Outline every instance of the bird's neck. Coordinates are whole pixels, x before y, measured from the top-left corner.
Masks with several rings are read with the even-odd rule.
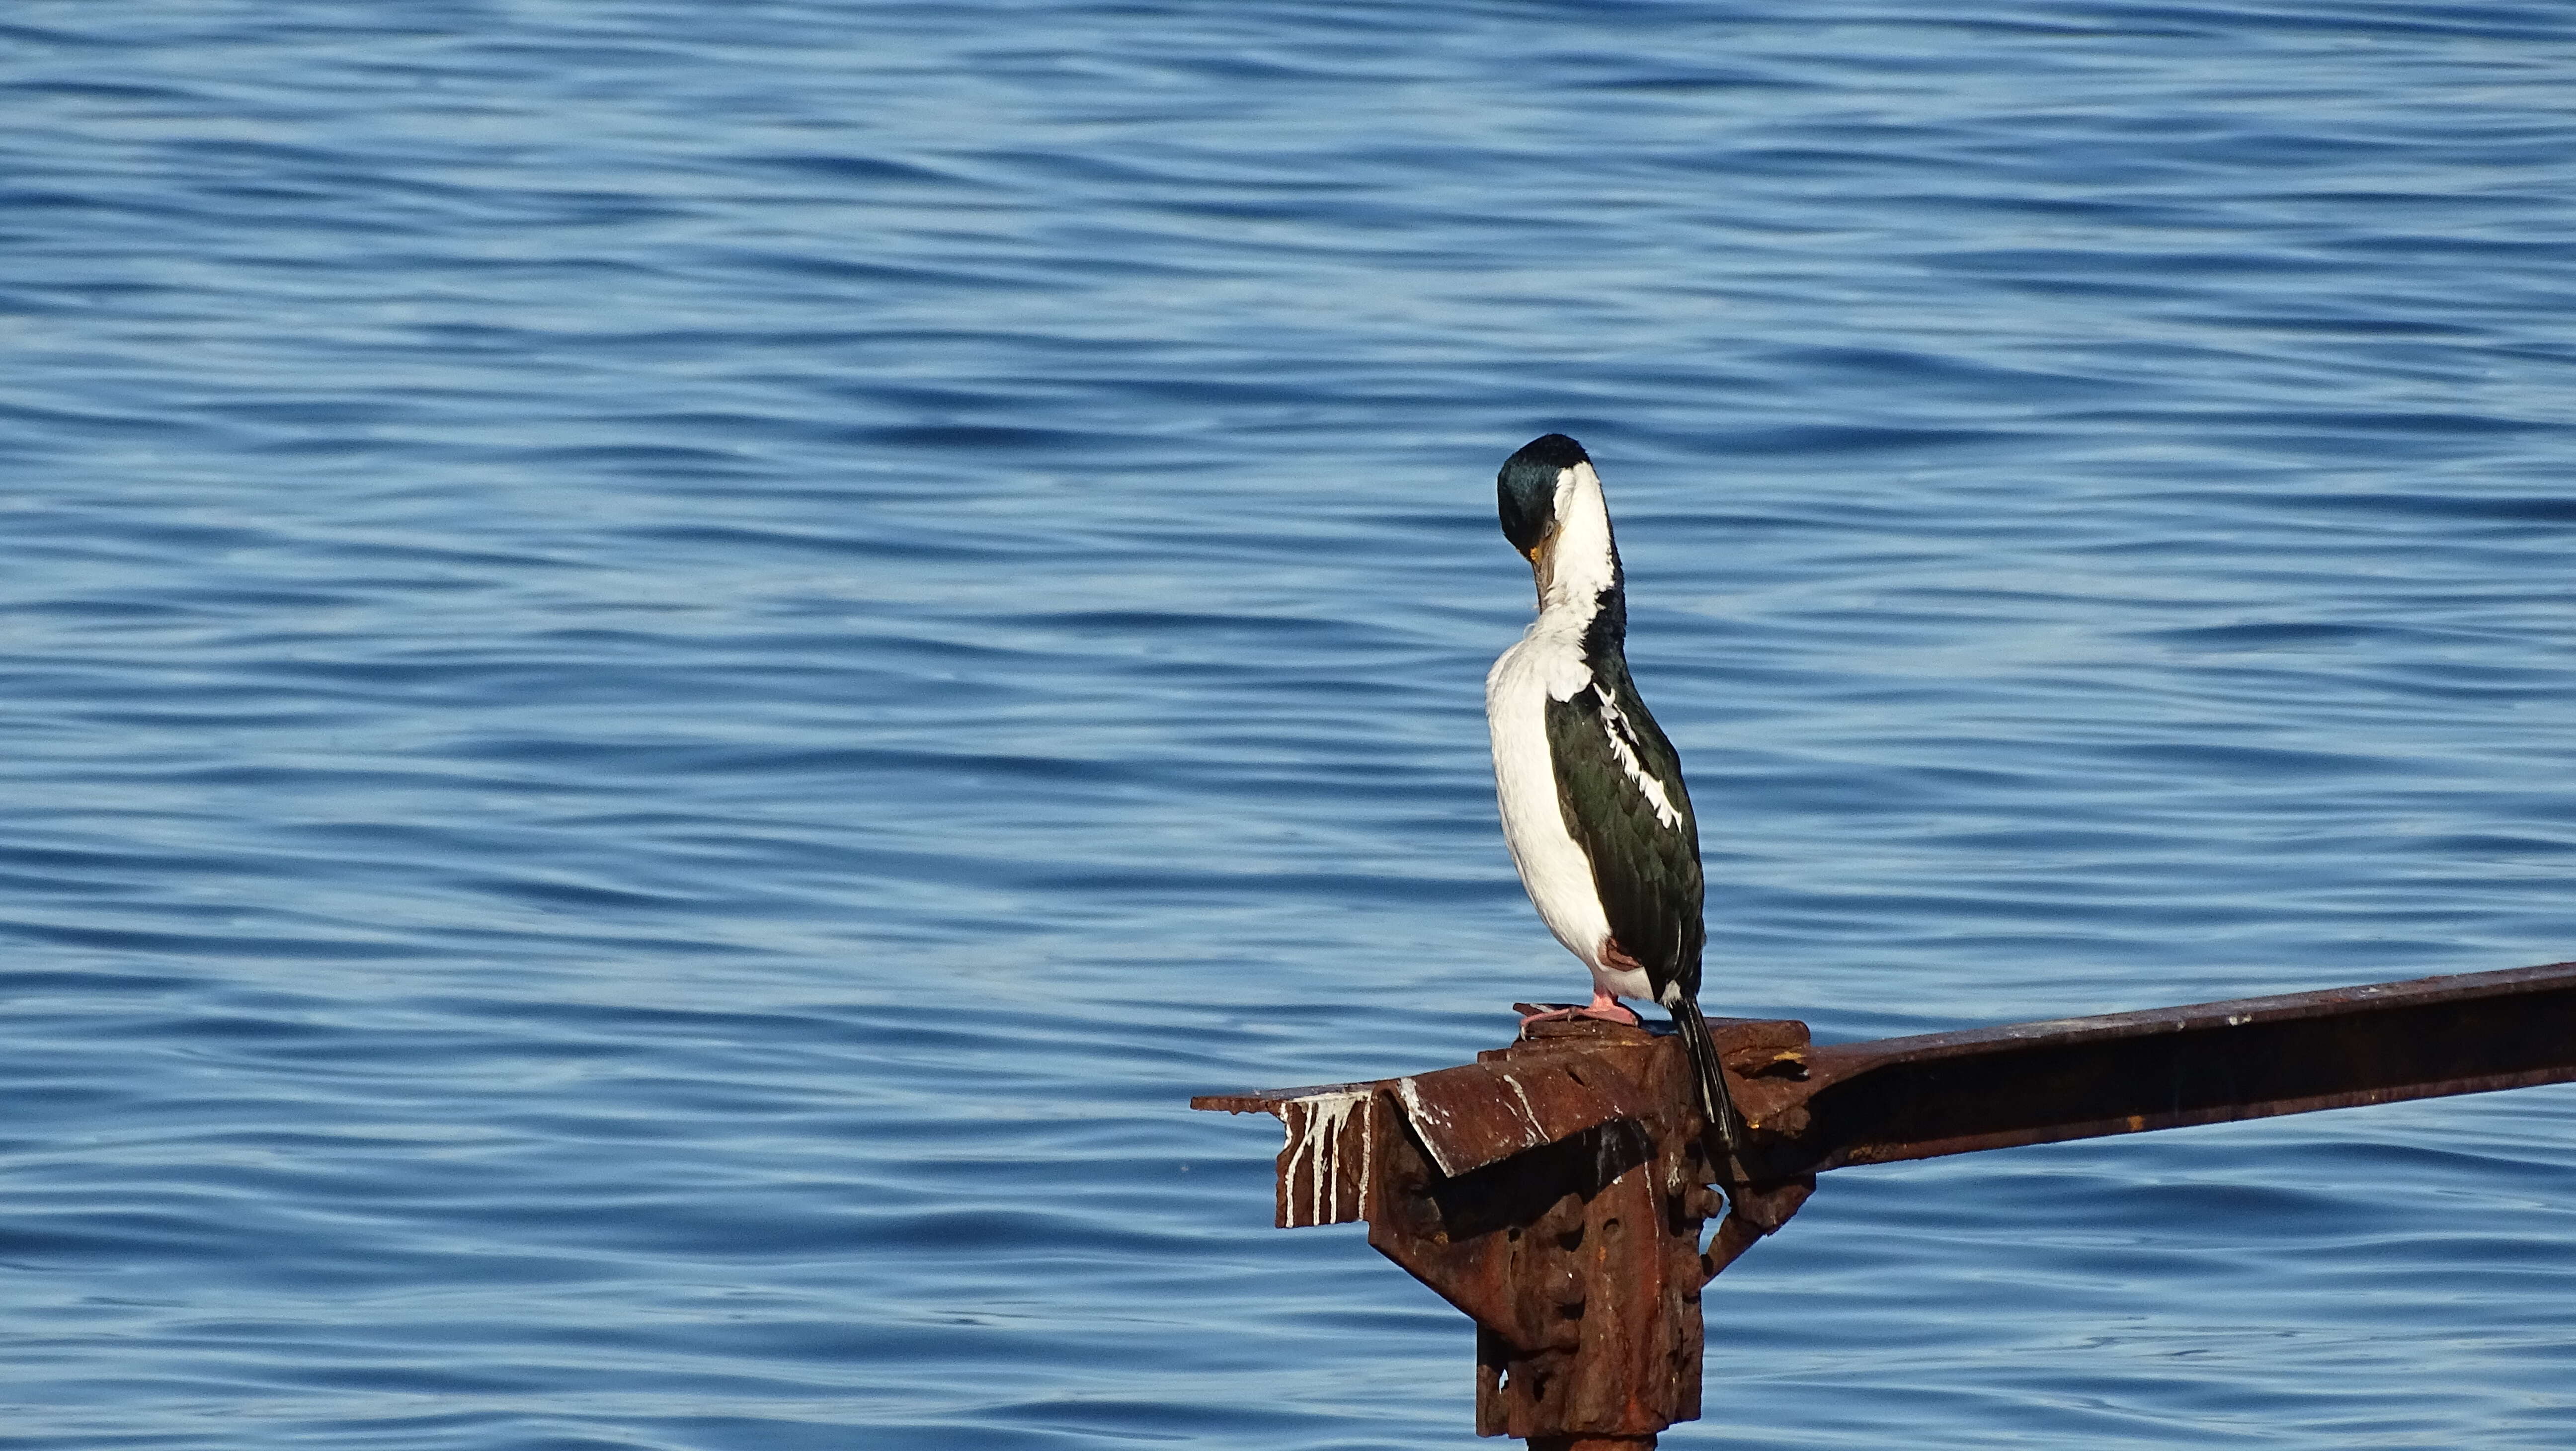
[[[1598,475],[1586,463],[1568,470],[1555,502],[1558,526],[1547,578],[1540,597],[1541,619],[1580,626],[1590,633],[1606,626],[1614,643],[1624,636],[1624,576]]]

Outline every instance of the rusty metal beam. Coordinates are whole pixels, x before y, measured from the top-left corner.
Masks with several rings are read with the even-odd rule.
[[[1537,1451],[1651,1448],[1658,1430],[1700,1413],[1701,1286],[1798,1210],[1821,1172],[1842,1167],[2576,1079],[2576,962],[1850,1044],[1813,1045],[1802,1022],[1712,1018],[1709,1025],[1747,1133],[1747,1182],[1726,1184],[1725,1217],[1703,1251],[1702,1226],[1719,1212],[1688,1062],[1672,1036],[1589,1021],[1548,1023],[1473,1063],[1395,1079],[1197,1097],[1193,1108],[1278,1114],[1288,1131],[1278,1162],[1277,1223],[1283,1227],[1368,1220],[1371,1243],[1478,1323],[1478,1432],[1523,1437]]]
[[[2576,962],[2526,968],[1810,1048],[1803,1094],[1763,1125],[1773,1137],[1762,1153],[1765,1177],[2057,1141],[2576,1080]]]
[[[1711,1020],[1753,1139],[1750,1161],[1759,1182],[1779,1182],[1846,1166],[2576,1080],[2576,961],[2534,967],[1845,1044],[1809,1045],[1803,1023],[1734,1019]],[[1279,1224],[1290,1227],[1361,1219],[1366,1124],[1383,1094],[1442,1174],[1454,1177],[1649,1109],[1626,1080],[1599,1074],[1584,1082],[1563,1062],[1504,1051],[1473,1064],[1395,1079],[1194,1097],[1193,1108],[1279,1114],[1291,1130],[1281,1161]]]

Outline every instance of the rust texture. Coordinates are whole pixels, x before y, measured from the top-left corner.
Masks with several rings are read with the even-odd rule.
[[[1551,1143],[1447,1174],[1433,1146],[1444,1130],[1407,1113],[1405,1125],[1432,1132],[1401,1135],[1378,1167],[1378,1191],[1390,1210],[1370,1220],[1369,1243],[1472,1317],[1478,1326],[1477,1430],[1481,1435],[1645,1437],[1699,1413],[1700,1222],[1717,1207],[1694,1129],[1687,1064],[1677,1045],[1636,1029],[1586,1023],[1486,1056],[1473,1068],[1501,1090],[1522,1123],[1576,1125]],[[1439,1105],[1420,1082],[1390,1096]]]
[[[2576,962],[2536,967],[1814,1048],[1800,1122],[1791,1114],[1763,1155],[1770,1172],[1802,1172],[2106,1135],[2576,1080]]]
[[[1277,1222],[1284,1227],[1367,1220],[1370,1243],[1476,1321],[1478,1348],[1477,1430],[1554,1451],[1653,1447],[1657,1431],[1700,1414],[1701,1287],[1802,1205],[1819,1173],[1838,1168],[2128,1132],[2576,1080],[2576,962],[2546,966],[1848,1044],[1815,1045],[1796,1021],[1710,1019],[1734,1100],[1747,1125],[1746,1181],[1714,1190],[1689,1068],[1676,1038],[1589,1020],[1549,1023],[1474,1063],[1396,1079],[1197,1097],[1193,1108],[1277,1114],[1288,1130],[1279,1160]],[[1704,1225],[1725,1215],[1702,1249]]]
[[[1199,1097],[1194,1107],[1277,1114],[1288,1129],[1278,1168],[1277,1222],[1283,1227],[1367,1220],[1370,1244],[1472,1318],[1478,1327],[1478,1430],[1553,1448],[1647,1448],[1667,1425],[1699,1415],[1702,1287],[1723,1265],[1702,1252],[1702,1227],[1726,1206],[1711,1180],[1688,1060],[1673,1036],[1586,1020],[1537,1025],[1530,1037],[1469,1064],[1398,1079]],[[1778,1068],[1801,1053],[1807,1034],[1798,1023],[1713,1020],[1713,1036],[1746,1089],[1738,1098],[1752,1122],[1786,1091]],[[1812,1179],[1742,1190],[1732,1231],[1747,1245],[1761,1233],[1746,1216],[1754,1204],[1794,1206]]]

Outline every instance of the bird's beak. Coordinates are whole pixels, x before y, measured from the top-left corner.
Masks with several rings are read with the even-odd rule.
[[[1532,566],[1534,581],[1537,591],[1543,604],[1547,585],[1552,543],[1555,535],[1551,532],[1523,553]]]

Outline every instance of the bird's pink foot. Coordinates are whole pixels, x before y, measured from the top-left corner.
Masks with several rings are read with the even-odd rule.
[[[1582,1008],[1566,1008],[1524,1017],[1521,1021],[1522,1028],[1538,1023],[1579,1018],[1591,1018],[1626,1026],[1639,1026],[1641,1021],[1636,1013],[1622,1005],[1615,996],[1596,988],[1592,1003]]]

